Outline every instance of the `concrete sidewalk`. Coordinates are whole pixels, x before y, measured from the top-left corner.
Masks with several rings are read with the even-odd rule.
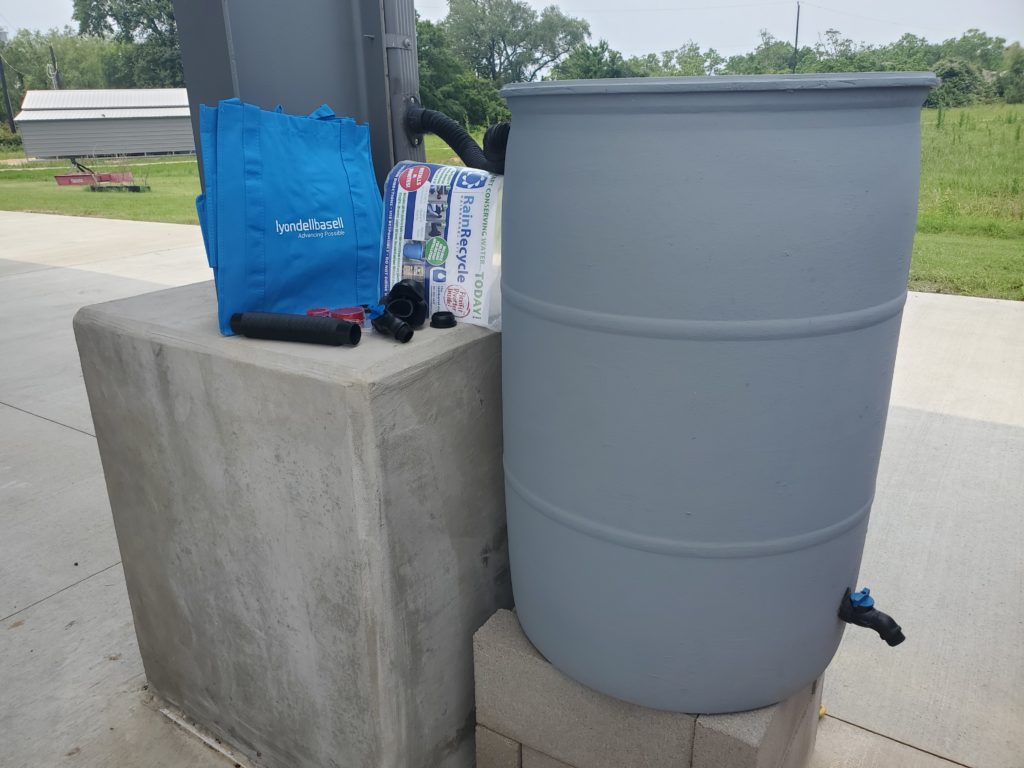
[[[961,764],[975,768],[1024,767],[1024,566],[1018,551],[1024,525],[1024,303],[911,293],[905,315],[893,399],[861,582],[872,587],[882,607],[902,623],[909,641],[893,650],[868,631],[851,628],[826,678],[825,702],[831,715],[822,723],[813,768],[936,768]],[[80,306],[210,278],[197,227],[0,212],[0,763],[6,768],[37,766],[220,766],[232,764],[163,718],[147,695],[71,328],[71,317]]]
[[[189,226],[0,212],[0,763],[6,768],[53,766],[196,768],[231,764],[169,722],[148,700],[99,459],[71,326],[73,314],[84,305],[209,279],[198,228]]]

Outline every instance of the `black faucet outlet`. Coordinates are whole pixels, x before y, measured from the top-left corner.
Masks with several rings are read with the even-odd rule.
[[[894,647],[902,643],[906,639],[901,627],[888,615],[874,608],[874,598],[870,596],[870,591],[867,587],[853,594],[848,587],[839,608],[839,618],[845,622],[875,630],[890,647]]]

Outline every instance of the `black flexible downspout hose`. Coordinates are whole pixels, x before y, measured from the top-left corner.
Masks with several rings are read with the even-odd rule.
[[[483,138],[483,149],[485,156],[494,166],[493,173],[504,174],[507,145],[509,138],[511,123],[506,121],[492,125],[486,131]]]
[[[485,152],[459,123],[441,112],[413,106],[406,112],[406,120],[409,130],[414,134],[434,133],[447,143],[467,166],[495,173],[504,173],[504,158],[508,135],[508,123],[490,127],[485,138]]]

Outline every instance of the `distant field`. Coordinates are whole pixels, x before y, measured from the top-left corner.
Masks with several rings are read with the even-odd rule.
[[[194,201],[201,189],[195,157],[170,156],[164,157],[130,158],[127,163],[114,161],[84,161],[93,169],[125,166],[134,173],[136,180],[150,184],[152,191],[144,193],[94,193],[79,187],[57,187],[53,175],[71,172],[69,163],[59,160],[37,161],[25,166],[0,165],[0,210],[14,210],[82,216],[198,224]],[[427,136],[426,147],[428,161],[440,163],[459,162],[450,148],[434,136]],[[7,153],[0,160],[16,158],[16,153]]]
[[[922,164],[919,218],[909,287],[916,290],[1024,300],[1024,117],[1024,105],[993,105],[956,109],[923,111]]]
[[[919,217],[909,286],[915,290],[1023,300],[1024,291],[1024,105],[993,105],[956,109],[922,111],[922,167]],[[58,188],[51,177],[67,168],[62,161],[47,161],[19,169],[0,163],[0,210],[17,210],[180,223],[197,223],[193,200],[200,190],[195,159],[173,158],[141,158],[128,164],[137,177],[153,186],[150,193],[92,193],[80,188]],[[458,163],[454,153],[435,136],[426,137],[426,160],[438,163]]]
[[[128,163],[85,161],[93,169],[126,167],[133,172],[136,183],[150,184],[152,191],[141,193],[95,193],[81,187],[58,187],[53,175],[71,172],[70,166],[65,161],[41,161],[21,167],[0,164],[0,210],[14,210],[97,217],[196,224],[198,220],[193,202],[200,189],[199,176],[195,157],[170,156],[161,158],[134,158]]]
[[[923,110],[922,131],[922,169],[918,231],[926,233],[953,233],[1005,238],[1024,238],[1024,105],[993,105],[957,109]]]

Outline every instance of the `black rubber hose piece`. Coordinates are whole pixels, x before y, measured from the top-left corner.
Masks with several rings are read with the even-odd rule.
[[[863,607],[854,605],[850,598],[852,593],[848,587],[841,603],[839,611],[839,617],[842,621],[874,630],[890,647],[894,647],[905,641],[905,637],[899,624],[891,617],[873,607]]]
[[[356,346],[361,338],[361,327],[357,324],[335,318],[278,313],[247,312],[233,314],[230,320],[230,327],[235,334],[257,339],[306,343],[336,346],[348,345]]]
[[[440,112],[412,105],[406,112],[406,121],[408,129],[414,134],[434,133],[447,143],[466,166],[494,173],[503,173],[505,148],[507,144],[508,128],[496,132],[489,143],[485,137],[485,146],[490,150],[489,154],[479,146],[470,134],[456,121]],[[491,130],[498,127],[494,125]]]

